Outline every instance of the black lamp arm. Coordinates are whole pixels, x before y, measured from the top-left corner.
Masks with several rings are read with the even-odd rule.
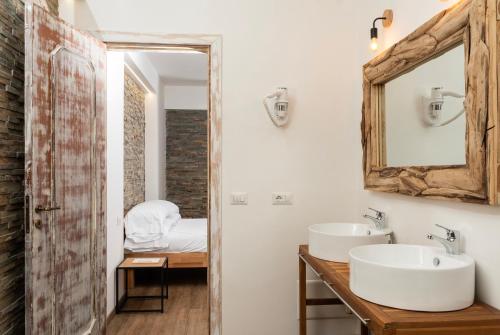
[[[373,22],[373,28],[376,28],[376,22],[380,20],[385,20],[388,18],[386,17],[377,17],[379,18],[375,18]]]

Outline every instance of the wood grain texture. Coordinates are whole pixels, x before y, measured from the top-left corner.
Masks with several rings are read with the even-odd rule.
[[[125,258],[147,258],[164,257],[168,257],[169,263],[169,268],[208,268],[208,253],[204,252],[178,253],[169,253],[147,252],[134,252],[132,253],[125,253]]]
[[[162,314],[158,313],[125,314],[112,315],[108,323],[107,334],[110,335],[208,335],[209,331],[208,326],[208,288],[206,282],[206,277],[202,272],[201,276],[190,272],[179,276],[174,274],[169,281],[169,298],[165,300],[166,311]],[[139,295],[150,294],[158,294],[159,289],[151,286],[140,286],[131,290],[131,294]],[[158,300],[134,302],[132,299],[128,303],[137,303],[129,307],[148,308],[152,308],[158,306]]]
[[[487,176],[487,191],[489,202],[492,206],[500,204],[498,196],[498,192],[500,188],[497,187],[498,183],[498,129],[497,125],[498,121],[498,56],[498,30],[496,18],[497,4],[497,0],[487,0],[486,27],[486,39],[492,47],[490,47],[489,60],[491,70],[488,79],[489,83],[488,100],[488,115],[486,128],[487,130],[486,144],[487,150],[486,162]]]
[[[492,307],[481,302],[477,302],[467,309],[451,312],[418,312],[403,310],[387,307],[372,303],[358,297],[352,293],[349,287],[349,264],[324,261],[311,256],[308,251],[308,246],[304,245],[299,247],[299,254],[321,277],[323,281],[333,287],[340,296],[344,300],[364,318],[369,319],[368,327],[375,335],[407,335],[411,334],[428,335],[485,335],[500,335],[500,312]]]
[[[133,252],[127,253],[127,251],[124,255],[126,259],[131,258],[146,258],[163,257],[167,257],[169,262],[168,267],[171,269],[185,269],[208,268],[209,261],[207,252],[198,252],[176,253],[169,253],[147,252]],[[132,270],[128,272],[129,287],[135,287],[135,272]]]
[[[496,120],[493,124],[494,128],[490,128],[493,122],[490,122],[488,141],[489,145],[494,145],[493,153],[490,154],[490,170],[496,176],[489,181],[490,193],[496,191],[496,201],[497,205],[500,205],[500,117],[499,112],[495,113]],[[492,57],[496,62],[495,67],[497,70],[496,74],[497,86],[497,90],[494,94],[496,101],[496,107],[497,111],[500,111],[500,91],[498,87],[498,78],[500,78],[500,40],[499,36],[500,28],[500,0],[489,0],[492,1],[496,1],[497,23],[490,21],[489,32],[495,29],[496,47]],[[496,156],[496,162],[494,161]]]
[[[496,15],[496,4],[488,0],[464,0],[435,16],[412,33],[364,66],[362,136],[364,180],[366,190],[389,192],[421,197],[443,199],[452,199],[467,202],[496,204],[496,141],[495,130],[490,125],[495,122],[497,116],[496,79],[496,61],[493,56],[496,50],[496,26],[492,23]],[[466,165],[448,166],[386,167],[385,155],[384,108],[384,87],[385,83],[413,69],[423,63],[442,54],[459,43],[464,43],[465,50],[466,100]]]
[[[299,335],[307,335],[307,307],[306,286],[306,264],[303,260],[299,258]]]
[[[105,331],[106,295],[106,228],[105,224],[106,198],[106,142],[105,123],[106,65],[105,46],[89,35],[79,32],[39,7],[27,3],[26,8],[26,168],[26,195],[31,199],[27,217],[26,252],[26,334],[39,334],[69,333],[74,334],[100,334]],[[38,212],[33,209],[38,205],[61,209],[45,212]]]
[[[164,267],[167,258],[165,257],[161,257],[157,256],[155,257],[135,257],[125,258],[123,262],[119,264],[118,268],[159,268]],[[157,258],[158,260],[157,262],[153,263],[134,263],[135,258]]]
[[[222,224],[221,211],[222,171],[221,167],[222,161],[222,47],[222,38],[217,35],[211,35],[155,34],[96,31],[92,33],[105,41],[110,49],[160,50],[172,47],[186,47],[209,53],[209,121],[209,217],[209,272],[210,334],[215,335],[220,335],[222,331],[222,298],[221,277],[222,265],[221,259],[222,251]]]

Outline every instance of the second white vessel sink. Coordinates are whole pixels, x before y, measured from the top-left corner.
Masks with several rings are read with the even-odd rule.
[[[439,312],[459,310],[469,307],[474,302],[475,280],[475,264],[473,259],[465,255],[448,255],[443,248],[420,246],[391,244],[393,245],[374,245],[357,247],[350,251],[350,288],[354,294],[364,299],[378,304],[396,308],[416,311]]]
[[[313,256],[327,261],[342,262],[347,263],[349,260],[349,250],[354,247],[371,244],[379,244],[388,242],[388,235],[392,232],[389,230],[376,230],[367,224],[351,223],[326,223],[322,224],[316,224],[309,227],[309,253]]]

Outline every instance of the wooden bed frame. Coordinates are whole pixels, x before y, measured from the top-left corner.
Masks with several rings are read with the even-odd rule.
[[[190,268],[208,268],[208,252],[198,252],[176,253],[169,253],[147,252],[126,252],[124,256],[126,258],[147,258],[164,257],[168,257],[168,265],[169,269]],[[132,270],[128,270],[128,284],[132,289],[135,285],[135,272]]]
[[[145,258],[168,257],[168,269],[191,268],[208,268],[209,257],[208,256],[208,252],[186,252],[182,253],[154,252],[130,252],[125,249],[124,258]],[[131,289],[135,286],[135,274],[134,270],[128,270],[128,284]],[[125,228],[123,232],[124,240],[126,237]]]

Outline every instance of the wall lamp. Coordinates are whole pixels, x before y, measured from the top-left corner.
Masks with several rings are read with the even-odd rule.
[[[373,25],[370,31],[371,41],[370,47],[374,51],[378,49],[378,30],[376,26],[377,21],[383,21],[383,27],[387,28],[391,26],[393,21],[393,11],[389,9],[388,9],[386,10],[385,10],[382,17],[378,17],[373,21]]]

